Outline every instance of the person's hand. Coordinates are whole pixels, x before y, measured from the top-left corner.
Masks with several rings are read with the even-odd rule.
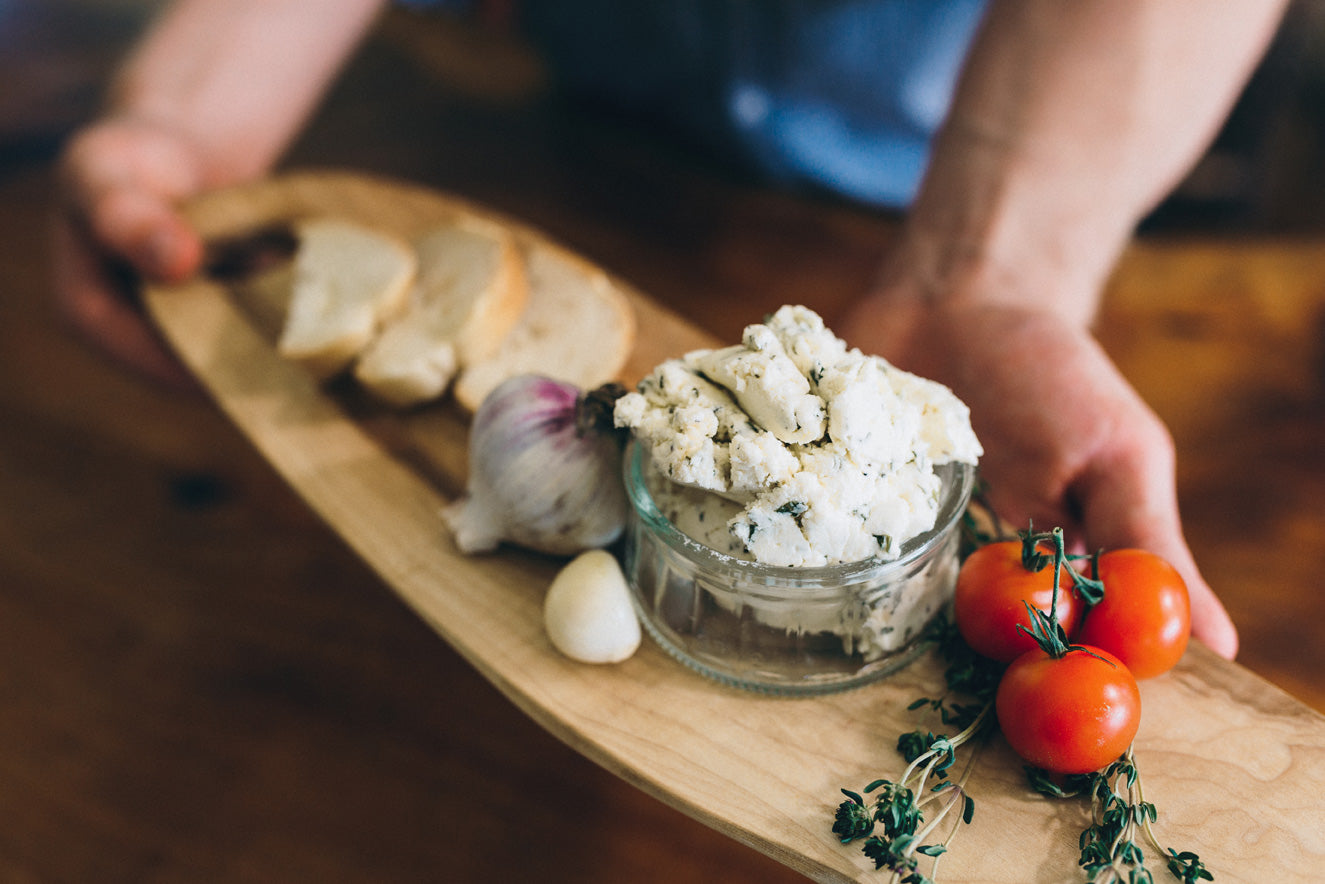
[[[88,127],[73,138],[58,163],[60,202],[54,226],[53,259],[55,294],[61,313],[76,331],[113,359],[171,386],[190,386],[187,374],[150,327],[134,297],[136,278],[167,283],[182,281],[196,271],[202,259],[202,240],[175,209],[179,201],[198,192],[203,184],[202,158],[187,137],[149,122],[125,117],[111,117]]]
[[[1182,534],[1175,489],[1173,442],[1166,428],[1135,392],[1085,328],[1045,311],[977,302],[932,305],[882,296],[861,302],[840,324],[845,335],[863,350],[880,353],[900,367],[948,384],[971,408],[973,426],[985,449],[980,468],[992,508],[1015,528],[1062,526],[1068,538],[1084,549],[1140,547],[1166,558],[1182,573],[1191,595],[1193,635],[1230,660],[1239,646],[1236,630],[1221,603],[1201,576]]]

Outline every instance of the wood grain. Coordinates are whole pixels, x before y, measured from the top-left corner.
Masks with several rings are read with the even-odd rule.
[[[620,667],[573,665],[553,652],[541,632],[540,599],[557,563],[515,551],[478,559],[459,556],[441,531],[436,516],[444,493],[394,445],[417,436],[412,417],[362,416],[279,357],[230,289],[199,280],[176,290],[149,290],[147,300],[162,328],[222,407],[310,506],[441,636],[527,714],[574,749],[665,802],[817,881],[869,880],[864,859],[837,844],[826,825],[840,788],[899,773],[891,742],[916,722],[905,706],[914,696],[931,695],[942,685],[935,660],[923,660],[892,679],[862,690],[814,699],[776,699],[723,688],[681,668],[650,644]],[[1257,880],[1307,880],[1325,857],[1325,815],[1316,799],[1325,784],[1325,723],[1319,715],[1238,666],[1194,647],[1176,672],[1143,685],[1144,723],[1136,744],[1149,798],[1162,807],[1161,838],[1180,849],[1196,849],[1224,881],[1254,867]],[[1083,821],[1078,805],[1050,803],[1027,792],[1016,760],[998,740],[982,749],[970,786],[979,806],[976,820],[942,864],[946,881],[1027,881],[1024,856],[1039,856],[1032,881],[1061,881],[1075,863],[1075,840]],[[241,232],[295,212],[336,209],[382,225],[413,225],[446,216],[458,203],[418,187],[315,171],[211,195],[190,207],[192,219],[212,236]],[[635,365],[648,365],[706,337],[630,289],[651,333],[642,337]],[[431,461],[441,475],[456,469],[464,443],[463,425],[424,424],[444,456]],[[540,238],[535,230],[516,224],[521,237]],[[384,432],[387,422],[408,425]]]

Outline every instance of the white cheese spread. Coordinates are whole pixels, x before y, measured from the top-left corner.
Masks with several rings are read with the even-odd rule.
[[[776,566],[807,567],[898,557],[905,542],[935,527],[942,488],[934,468],[953,461],[974,464],[982,453],[965,405],[946,387],[898,369],[881,358],[850,349],[826,327],[818,315],[805,307],[784,306],[764,323],[748,326],[740,346],[698,351],[662,364],[616,404],[615,421],[647,446],[656,470],[674,484],[722,496],[725,507],[676,506],[678,529],[720,552]]]

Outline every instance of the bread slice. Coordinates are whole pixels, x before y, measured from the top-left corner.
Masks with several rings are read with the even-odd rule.
[[[489,392],[506,379],[519,374],[541,374],[588,389],[617,378],[633,347],[635,332],[634,314],[628,301],[604,272],[568,254],[541,246],[525,252],[530,297],[522,315],[493,356],[463,367],[453,392],[461,405],[473,413]]]
[[[466,217],[457,222],[429,230],[414,243],[419,266],[404,312],[389,321],[363,352],[355,368],[355,378],[378,397],[395,406],[404,407],[439,397],[449,386],[459,367],[492,356],[524,310],[528,291],[522,258],[512,236],[501,226]]]
[[[416,271],[417,259],[409,243],[391,235],[346,220],[324,217],[305,220],[296,225],[298,245],[294,258],[292,287],[289,305],[277,347],[279,354],[303,364],[319,378],[329,377],[347,366],[372,338],[383,319],[401,309]]]

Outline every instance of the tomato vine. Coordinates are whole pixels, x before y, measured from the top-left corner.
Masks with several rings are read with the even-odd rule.
[[[943,663],[946,691],[937,698],[923,697],[911,703],[908,710],[933,710],[944,726],[958,729],[955,737],[920,729],[900,736],[896,748],[908,764],[899,780],[877,779],[860,792],[841,789],[846,799],[837,806],[832,831],[844,845],[859,841],[861,852],[900,884],[933,884],[941,856],[947,851],[960,828],[972,820],[976,804],[966,785],[977,756],[973,748],[956,780],[950,778],[959,749],[994,730],[996,697],[1010,665],[979,656],[964,639],[955,620],[941,616],[929,636]],[[1158,816],[1155,805],[1145,800],[1131,745],[1093,772],[1057,775],[1028,764],[1026,771],[1030,786],[1045,795],[1060,798],[1088,796],[1091,803],[1090,824],[1080,833],[1080,866],[1089,882],[1153,882],[1139,839],[1156,849],[1174,879],[1190,884],[1214,878],[1196,853],[1161,847],[1152,828]],[[1069,586],[1093,607],[1108,594],[1098,570],[1098,554],[1092,558],[1091,577],[1075,567],[1065,550],[1061,529],[1037,533],[1031,528],[1021,533],[1023,566],[1030,572],[1052,567],[1054,600],[1045,611],[1026,605],[1031,627],[1016,626],[1034,637],[1042,653],[1053,659],[1084,652],[1111,667],[1121,667],[1134,688],[1135,682],[1119,661],[1110,653],[1073,644],[1055,617],[1060,576],[1066,571]],[[1003,538],[974,531],[976,523],[968,520],[968,552]],[[920,869],[922,858],[933,860],[927,873]]]

